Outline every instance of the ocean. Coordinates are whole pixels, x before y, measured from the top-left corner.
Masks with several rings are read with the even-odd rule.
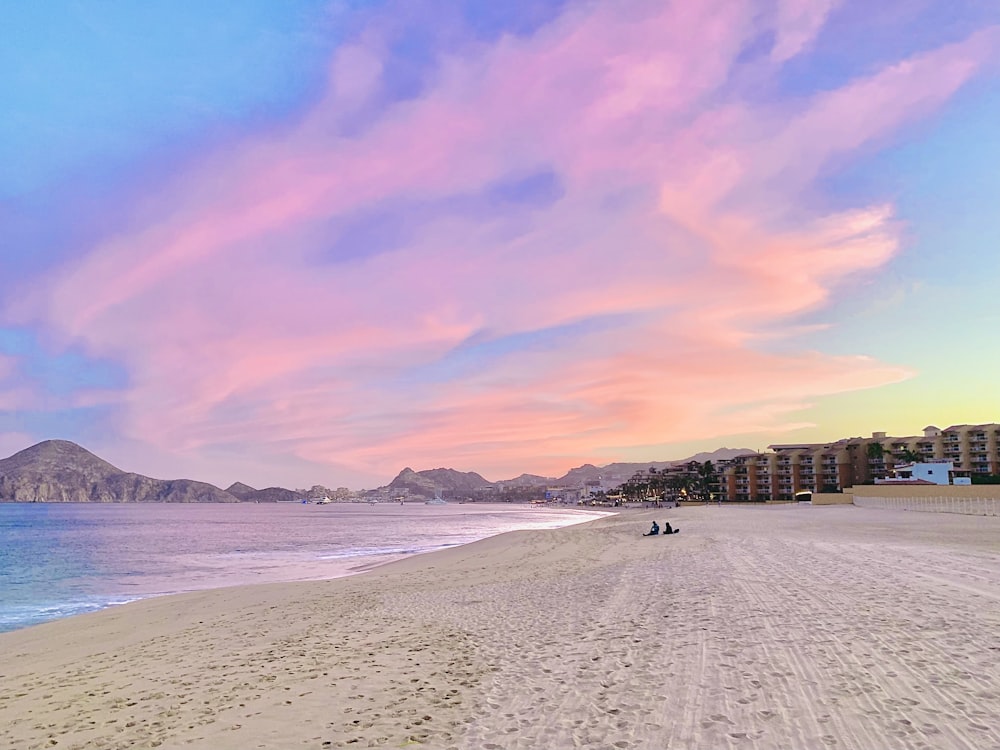
[[[378,563],[463,544],[511,530],[553,528],[591,520],[599,514],[575,509],[470,503],[441,505],[351,504],[0,504],[0,633],[152,596],[245,584],[326,579],[350,575]]]

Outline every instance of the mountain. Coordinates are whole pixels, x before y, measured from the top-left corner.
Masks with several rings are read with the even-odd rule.
[[[590,481],[596,481],[603,475],[607,473],[605,468],[596,466],[590,463],[571,469],[562,477],[558,479],[556,483],[560,485],[566,485],[581,486]]]
[[[210,484],[183,479],[173,480],[159,480],[123,471],[76,444],[62,440],[49,440],[30,447],[0,462],[0,502],[169,502],[173,503],[208,502],[238,502],[236,497]]]
[[[722,460],[728,460],[738,456],[757,453],[755,450],[746,448],[742,449],[721,448],[711,452],[702,452],[676,463],[686,463],[692,461],[696,461],[702,463],[709,461],[716,462]]]
[[[407,489],[411,493],[431,497],[441,492],[446,491],[461,493],[493,486],[491,483],[475,472],[462,472],[452,469],[441,468],[416,472],[407,466],[392,481],[387,487],[394,489]]]
[[[224,491],[238,498],[242,502],[267,502],[294,501],[306,495],[280,487],[272,487],[259,490],[240,482],[235,482]]]
[[[253,498],[253,497],[259,490],[240,482],[234,482],[230,487],[226,488],[226,492],[236,497],[242,501]]]
[[[249,500],[259,502],[270,502],[293,501],[301,498],[302,496],[292,490],[280,487],[269,487],[257,491],[255,495]]]
[[[556,479],[549,477],[545,477],[538,475],[524,473],[513,479],[505,480],[496,484],[498,484],[510,487],[543,486],[557,483]]]
[[[677,464],[686,463],[687,459],[680,461],[654,461],[638,463],[633,463],[617,462],[601,467],[602,474],[605,478],[610,477],[621,477],[624,479],[631,477],[637,470],[653,468],[660,470],[671,467]]]
[[[408,467],[403,469],[386,488],[407,490],[412,493],[429,497],[445,492],[468,493],[488,487],[506,489],[544,486],[549,485],[582,486],[589,482],[603,481],[604,486],[624,483],[638,470],[654,467],[658,470],[695,461],[702,463],[709,461],[715,462],[754,452],[750,449],[721,448],[712,452],[704,452],[682,459],[667,461],[636,462],[632,463],[618,462],[599,467],[589,464],[574,468],[558,479],[530,474],[523,474],[514,479],[493,483],[474,472],[460,472],[456,470],[440,468],[431,470],[415,471]]]
[[[700,463],[707,461],[716,462],[756,452],[750,449],[739,449],[721,448],[711,452],[702,452],[687,458],[667,461],[631,462],[618,462],[599,467],[589,464],[572,469],[559,479],[554,482],[561,485],[581,485],[586,482],[600,479],[624,482],[638,470],[653,468],[660,470],[670,467],[683,465],[693,461]]]

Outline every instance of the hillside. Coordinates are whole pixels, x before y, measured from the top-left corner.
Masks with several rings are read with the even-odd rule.
[[[293,501],[306,495],[291,490],[279,487],[271,487],[259,490],[240,482],[236,482],[226,489],[226,492],[236,497],[242,502],[270,502]]]
[[[600,478],[617,477],[623,481],[639,470],[654,468],[661,470],[668,467],[684,465],[692,461],[703,463],[707,461],[715,462],[754,452],[750,449],[739,449],[722,448],[711,452],[702,452],[686,458],[668,461],[630,462],[618,462],[599,467],[589,464],[572,469],[559,479],[556,483],[571,485],[596,480]]]
[[[210,484],[185,479],[160,480],[121,470],[74,443],[61,440],[49,440],[30,447],[0,462],[0,502],[67,502],[136,503],[140,502],[179,503],[206,502],[238,502],[237,498]]]
[[[474,472],[462,472],[452,469],[441,468],[416,472],[407,466],[392,481],[387,487],[394,489],[407,489],[410,493],[430,497],[444,491],[461,493],[468,492],[491,486],[491,482]]]
[[[536,487],[554,484],[558,481],[551,477],[546,477],[533,474],[523,473],[517,477],[497,483],[511,487]]]

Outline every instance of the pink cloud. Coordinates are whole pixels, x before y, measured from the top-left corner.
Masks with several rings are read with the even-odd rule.
[[[776,41],[771,53],[771,58],[777,62],[783,62],[801,53],[816,37],[830,13],[839,3],[834,0],[779,0],[777,7]]]
[[[900,249],[891,204],[825,212],[813,182],[832,162],[882,140],[900,127],[938,107],[991,56],[995,30],[901,62],[809,100],[759,106],[727,88],[741,51],[768,23],[777,40],[772,57],[777,63],[806,51],[835,3],[784,0],[769,21],[744,2],[716,1],[575,8],[529,38],[506,37],[447,56],[422,97],[394,105],[357,135],[339,136],[339,124],[377,98],[385,46],[374,31],[341,50],[332,62],[330,89],[299,125],[234,144],[166,185],[151,185],[144,225],[110,238],[43,283],[12,316],[44,320],[54,334],[128,366],[130,386],[122,397],[124,435],[169,450],[194,453],[243,443],[383,477],[403,465],[444,464],[493,472],[556,471],[573,461],[615,458],[620,448],[798,426],[794,411],[825,395],[897,382],[912,373],[905,367],[815,352],[765,353],[754,346],[764,337],[796,329],[795,316],[824,305],[837,284],[878,268]],[[323,253],[338,239],[328,220],[415,200],[427,205],[485,192],[499,180],[548,169],[561,180],[561,198],[530,208],[493,202],[485,212],[428,211],[401,247],[348,262],[323,261]],[[463,368],[453,363],[472,342],[562,328],[539,344],[472,353]]]
[[[961,42],[945,46],[891,65],[869,77],[852,83],[840,89],[818,95],[805,110],[794,114],[768,148],[756,151],[755,166],[762,176],[777,176],[781,179],[804,183],[812,178],[833,159],[856,150],[891,133],[905,123],[935,110],[987,62],[996,57],[995,51],[1000,43],[1000,30],[989,27]]]

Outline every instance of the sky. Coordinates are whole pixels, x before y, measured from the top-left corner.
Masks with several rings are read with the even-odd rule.
[[[53,437],[75,441],[127,471],[227,484],[371,487],[387,483],[401,468],[451,467],[497,480],[528,472],[555,477],[582,463],[669,460],[720,447],[752,448],[870,434],[918,435],[924,426],[1000,421],[997,280],[1000,276],[1000,6],[992,0],[648,0],[392,1],[283,0],[0,2],[0,456]]]

